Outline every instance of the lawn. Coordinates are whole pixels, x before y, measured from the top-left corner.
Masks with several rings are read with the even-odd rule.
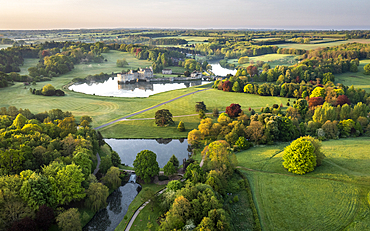
[[[153,118],[157,110],[162,109],[168,109],[174,116],[183,115],[195,114],[195,106],[196,102],[203,101],[207,107],[207,110],[211,113],[214,108],[218,108],[219,111],[224,111],[226,107],[233,103],[237,103],[241,105],[242,110],[246,110],[250,107],[257,110],[267,105],[271,106],[274,104],[281,104],[286,105],[288,99],[281,97],[270,97],[260,96],[252,94],[239,93],[231,92],[226,92],[219,90],[212,89],[204,91],[184,97],[175,101],[141,114],[135,116],[130,118]]]
[[[309,50],[324,47],[328,47],[337,46],[343,44],[351,43],[355,42],[360,43],[369,43],[370,41],[370,40],[366,39],[351,39],[343,41],[339,41],[324,43],[320,43],[302,44],[293,43],[279,44],[275,45],[278,46],[280,48],[289,48],[300,49]]]
[[[285,54],[267,54],[265,55],[264,55],[249,57],[250,62],[245,64],[239,65],[238,63],[238,59],[232,59],[228,60],[228,63],[230,63],[241,66],[245,67],[245,68],[252,64],[251,61],[256,65],[257,61],[262,61],[270,64],[271,68],[273,68],[278,65],[287,65],[289,66],[298,63],[297,57],[299,57],[297,55]]]
[[[175,124],[164,127],[158,127],[155,123],[155,119],[143,120],[130,120],[119,122],[101,129],[100,131],[104,138],[115,138],[136,139],[140,138],[144,139],[167,138],[187,138],[188,132],[198,127],[200,121],[199,116],[186,116],[182,117],[173,117]],[[179,132],[177,129],[178,124],[181,120],[184,122],[186,130],[185,132]],[[151,116],[154,117],[154,115]]]
[[[15,83],[14,85],[6,88],[0,89],[0,107],[16,106],[17,108],[30,109],[33,113],[37,113],[50,110],[56,108],[66,111],[70,111],[78,118],[83,115],[90,115],[93,119],[93,126],[97,126],[132,113],[168,100],[203,88],[200,86],[183,89],[161,93],[147,98],[129,98],[109,97],[95,96],[66,90],[66,96],[62,97],[46,97],[31,94],[28,87],[25,88],[22,83]],[[103,54],[109,61],[99,64],[94,64],[76,65],[72,71],[59,77],[54,77],[50,82],[39,82],[35,85],[29,87],[40,89],[45,85],[49,83],[57,88],[61,88],[68,83],[75,77],[85,77],[90,74],[118,72],[122,69],[115,66],[116,60],[120,58],[126,58],[132,68],[136,68],[140,66],[149,66],[150,62],[138,60],[130,54],[117,51],[113,51]],[[36,59],[27,60],[22,67],[22,73],[26,74],[26,71],[31,65],[37,63]]]
[[[243,173],[247,176],[250,181],[254,198],[261,220],[263,230],[370,230],[370,211],[367,199],[367,194],[370,189],[370,175],[368,171],[370,164],[368,158],[370,147],[370,139],[366,137],[335,140],[322,142],[323,150],[326,157],[322,165],[316,168],[313,172],[300,176],[287,172],[282,166],[283,148],[290,143],[282,143],[275,145],[254,147],[246,151],[236,154]]]
[[[365,75],[364,73],[364,69],[363,69],[365,65],[370,63],[369,59],[365,60],[361,60],[358,68],[358,72],[354,73],[350,72],[348,72],[341,74],[336,74],[335,77],[335,82],[337,83],[341,83],[347,86],[355,85],[353,86],[356,88],[361,88],[367,91],[368,92],[370,92],[370,75]]]
[[[115,230],[117,231],[121,231],[125,229],[128,223],[135,212],[145,201],[142,201],[142,196],[141,192],[140,192],[131,203],[129,206],[128,210],[124,218],[116,228]],[[154,191],[157,192],[164,188],[165,186],[166,185],[148,184],[143,184],[142,187],[142,189],[146,188],[150,188]],[[145,227],[146,225],[147,221],[146,223],[145,221]]]

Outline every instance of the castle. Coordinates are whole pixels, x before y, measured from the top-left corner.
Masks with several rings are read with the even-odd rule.
[[[141,68],[136,72],[135,72],[132,70],[131,70],[127,73],[123,73],[117,74],[118,79],[118,83],[129,83],[141,81],[147,81],[148,78],[152,78],[153,76],[153,71],[152,67],[148,67],[150,68]]]

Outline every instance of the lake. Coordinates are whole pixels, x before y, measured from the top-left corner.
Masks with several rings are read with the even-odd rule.
[[[212,66],[212,71],[215,75],[220,76],[227,76],[225,75],[230,74],[235,75],[237,71],[236,69],[232,70],[225,68],[221,67],[221,66],[218,62],[217,60],[217,63],[213,61],[213,63],[211,60],[209,64]]]
[[[133,167],[133,163],[136,158],[137,153],[143,150],[149,150],[154,152],[157,156],[157,161],[160,168],[163,168],[167,163],[172,155],[175,155],[179,161],[181,166],[184,158],[188,159],[189,156],[187,139],[104,139],[106,143],[112,147],[112,149],[118,153],[120,157],[123,164]]]
[[[112,77],[107,80],[103,82],[97,82],[78,84],[74,84],[69,87],[69,89],[74,91],[94,95],[104,96],[125,97],[148,97],[155,94],[163,92],[195,86],[210,83],[209,81],[201,81],[203,80],[193,81],[175,82],[161,83],[141,82],[125,84],[118,84],[117,77]]]

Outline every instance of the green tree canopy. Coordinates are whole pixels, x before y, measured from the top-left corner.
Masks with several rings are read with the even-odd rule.
[[[77,208],[71,208],[57,216],[56,220],[59,228],[63,231],[80,231],[82,230],[80,218],[80,213],[79,213]]]
[[[283,158],[284,159],[283,166],[289,171],[296,174],[304,174],[313,171],[315,166],[317,165],[317,157],[315,153],[315,147],[311,141],[306,137],[302,137],[293,141],[290,145],[285,148]]]
[[[107,201],[106,203],[107,198],[109,195],[109,188],[104,185],[100,183],[91,183],[86,191],[86,195],[85,206],[89,208],[93,211],[96,212],[101,209],[107,206]]]
[[[172,115],[169,111],[168,109],[160,109],[162,110],[158,110],[155,114],[155,123],[159,126],[165,126],[165,125],[174,123],[174,121],[172,119]]]
[[[149,183],[152,177],[159,174],[159,167],[158,163],[156,159],[157,155],[153,152],[148,150],[143,150],[137,154],[136,158],[133,164],[135,169],[135,173],[142,179],[143,179],[145,183]]]
[[[42,89],[42,91],[41,91],[43,95],[48,96],[50,96],[55,95],[55,91],[56,89],[50,84],[45,85]]]

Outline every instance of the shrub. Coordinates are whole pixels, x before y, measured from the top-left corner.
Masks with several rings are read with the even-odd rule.
[[[340,95],[337,97],[336,104],[337,105],[344,106],[342,105],[346,104],[350,105],[351,104],[350,101],[346,95]]]
[[[196,112],[199,112],[200,110],[207,111],[206,106],[203,101],[199,102],[196,102],[195,108]]]
[[[212,116],[213,114],[213,117],[217,118],[219,116],[219,112],[218,108],[214,108],[213,111]]]
[[[315,145],[311,142],[311,138],[307,137],[302,137],[297,139],[284,149],[284,153],[283,158],[284,159],[283,166],[289,171],[296,174],[304,174],[313,171],[315,166],[318,165],[316,161],[317,157],[315,153]]]
[[[370,75],[370,64],[368,64],[364,66],[364,74],[369,75]]]
[[[168,109],[160,109],[162,110],[158,110],[155,114],[155,123],[159,126],[164,126],[168,124],[174,123],[172,119],[172,115],[169,111]]]
[[[226,113],[227,113],[229,117],[234,118],[238,116],[241,113],[242,109],[241,111],[241,106],[238,104],[231,104],[230,106],[226,107]]]
[[[309,99],[309,107],[314,107],[320,105],[321,105],[325,102],[324,101],[323,97],[313,97]]]
[[[185,126],[183,122],[181,121],[180,121],[177,128],[179,130],[177,131],[184,132],[185,130]]]

